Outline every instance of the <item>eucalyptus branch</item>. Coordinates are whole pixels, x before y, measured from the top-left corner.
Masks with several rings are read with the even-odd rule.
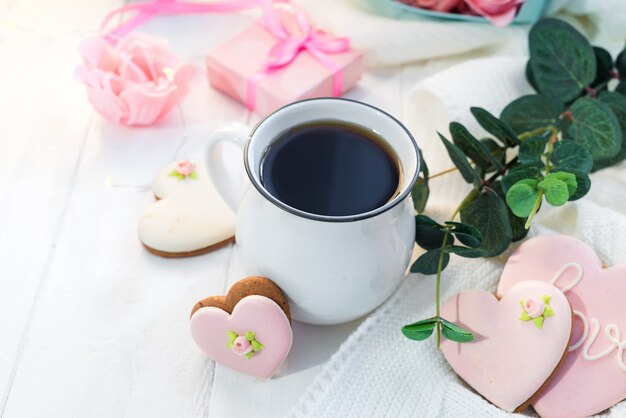
[[[450,124],[451,141],[442,135],[440,137],[455,167],[432,175],[431,179],[456,171],[467,183],[473,185],[471,192],[463,199],[448,221],[441,224],[422,214],[416,216],[416,243],[426,250],[411,267],[411,272],[436,276],[436,316],[407,325],[401,329],[404,335],[415,340],[427,339],[436,331],[438,348],[442,337],[458,342],[473,341],[472,334],[441,317],[441,277],[452,255],[464,257],[492,257],[502,253],[514,242],[524,238],[535,216],[544,205],[559,206],[583,197],[591,187],[589,172],[619,163],[626,158],[626,76],[613,92],[608,90],[610,80],[626,73],[626,47],[614,61],[606,49],[594,47],[569,24],[552,18],[542,20],[533,26],[529,40],[530,56],[526,71],[528,80],[538,93],[520,97],[509,103],[498,117],[483,108],[473,107],[470,111],[480,126],[493,137],[478,139],[457,121]],[[428,196],[428,170],[423,169],[424,175],[414,193],[414,201],[419,203],[422,211]],[[506,163],[505,155],[515,153]]]

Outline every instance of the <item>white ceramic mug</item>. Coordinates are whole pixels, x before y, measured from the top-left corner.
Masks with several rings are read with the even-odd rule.
[[[207,152],[207,167],[212,181],[227,203],[237,214],[236,241],[243,266],[247,274],[265,276],[276,282],[288,296],[293,317],[300,321],[315,324],[338,324],[358,318],[374,309],[392,294],[404,276],[411,256],[415,235],[414,211],[410,193],[418,174],[420,162],[418,147],[407,129],[397,120],[388,114],[372,106],[351,100],[332,98],[323,98],[296,102],[278,110],[263,120],[251,131],[243,125],[232,125],[218,130],[212,135]],[[374,132],[386,140],[399,158],[403,175],[398,193],[384,205],[368,212],[350,216],[327,216],[308,213],[289,206],[272,196],[263,186],[260,175],[263,158],[270,144],[291,127],[317,120],[337,120],[358,125]],[[229,175],[222,153],[217,145],[225,140],[231,142],[243,149],[243,162],[249,181],[243,188]]]

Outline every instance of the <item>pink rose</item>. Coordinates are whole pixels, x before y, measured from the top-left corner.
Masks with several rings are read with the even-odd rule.
[[[401,0],[405,3],[409,5],[424,9],[428,9],[440,12],[448,12],[458,5],[462,3],[463,0]]]
[[[93,37],[82,42],[79,48],[84,64],[76,69],[76,75],[86,86],[89,101],[100,114],[111,122],[134,126],[149,125],[161,120],[188,91],[189,84],[195,72],[193,67],[183,63],[176,57],[168,52],[164,41],[139,34],[133,34],[122,38],[115,47],[101,37]]]
[[[517,13],[519,6],[526,0],[465,0],[472,10],[478,14],[490,20],[495,26],[505,26],[511,23],[514,19]]]
[[[189,160],[185,160],[178,162],[178,163],[176,167],[176,171],[183,176],[187,177],[192,174],[193,170],[194,172],[194,167],[193,163]]]
[[[232,348],[234,352],[240,355],[244,355],[248,353],[253,349],[250,343],[250,342],[245,336],[241,335],[236,338],[233,342]]]
[[[545,304],[543,301],[531,298],[524,303],[524,309],[531,318],[536,318],[544,314],[545,308]]]

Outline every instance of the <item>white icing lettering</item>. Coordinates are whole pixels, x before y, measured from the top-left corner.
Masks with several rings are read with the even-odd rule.
[[[574,268],[577,270],[577,274],[570,284],[560,289],[564,293],[570,290],[578,284],[582,279],[583,273],[583,269],[581,265],[575,262],[571,262],[565,264],[559,269],[550,282],[551,284],[556,286],[556,282],[558,281],[565,271],[566,271],[570,268]]]
[[[601,324],[596,318],[592,318],[590,322],[583,313],[575,310],[573,315],[582,321],[583,327],[583,332],[578,341],[570,346],[568,351],[571,352],[581,347],[586,340],[582,353],[584,359],[590,361],[595,361],[610,355],[613,351],[617,349],[617,358],[618,366],[624,371],[626,371],[626,364],[624,361],[624,353],[626,350],[626,339],[621,342],[621,332],[619,328],[616,324],[607,324],[604,330],[605,336],[610,345],[603,351],[594,355],[590,354],[591,347],[597,339],[601,329]],[[560,289],[565,293],[577,285],[582,279],[583,273],[583,269],[581,265],[575,262],[571,262],[563,265],[555,274],[549,284],[556,285],[556,283],[568,269],[573,268],[577,271],[576,275],[569,284]],[[593,328],[590,337],[589,335],[590,323]]]
[[[581,346],[587,338],[588,334],[589,325],[587,319],[585,315],[578,311],[574,310],[573,312],[575,316],[579,318],[583,323],[583,333],[579,340],[569,348],[569,352],[571,352],[575,350]]]
[[[617,358],[618,366],[624,371],[626,371],[626,365],[624,361],[624,352],[626,349],[626,340],[620,342],[621,332],[617,325],[613,324],[607,324],[603,332],[610,345],[603,351],[592,355],[590,349],[597,339],[601,329],[601,324],[596,318],[592,318],[590,322],[593,329],[589,338],[583,347],[582,356],[585,360],[594,361],[601,359],[609,355],[617,348]],[[584,314],[574,310],[574,314],[582,320],[583,324],[583,334],[579,340],[569,348],[570,353],[580,347],[587,338],[589,331],[589,322]]]

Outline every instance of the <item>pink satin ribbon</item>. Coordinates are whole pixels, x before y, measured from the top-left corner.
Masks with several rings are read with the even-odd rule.
[[[333,79],[333,86],[332,93],[335,97],[341,95],[343,88],[343,69],[328,55],[345,52],[350,49],[349,39],[344,37],[332,37],[320,30],[313,27],[310,22],[307,15],[300,7],[293,5],[294,13],[300,33],[292,33],[285,27],[284,23],[271,0],[259,0],[263,11],[263,20],[267,30],[280,41],[272,48],[263,69],[250,77],[247,82],[246,91],[246,105],[251,111],[256,109],[256,93],[259,83],[266,77],[276,71],[292,63],[301,52],[306,51],[331,72]]]
[[[207,3],[191,2],[187,2],[175,0],[155,0],[151,1],[130,4],[120,7],[107,14],[100,27],[100,31],[104,34],[105,39],[114,44],[124,36],[145,22],[157,15],[162,14],[168,15],[202,13],[226,13],[240,11],[259,7],[259,0],[238,0],[222,1]],[[136,12],[135,16],[124,22],[115,28],[107,32],[104,30],[115,16],[126,12]],[[290,0],[271,0],[277,3],[288,3]]]

